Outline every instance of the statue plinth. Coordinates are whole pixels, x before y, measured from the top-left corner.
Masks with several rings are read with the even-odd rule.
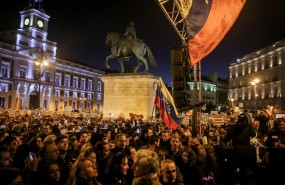
[[[148,120],[149,117],[152,116],[154,104],[156,89],[156,83],[159,78],[148,73],[118,73],[116,74],[109,74],[101,78],[104,83],[104,92],[103,115],[103,119],[116,119],[122,115],[124,115],[126,119],[130,119],[129,114],[131,113],[141,115],[143,115],[143,121]]]
[[[135,69],[135,65],[129,64],[124,63],[124,69],[125,73],[133,73]]]

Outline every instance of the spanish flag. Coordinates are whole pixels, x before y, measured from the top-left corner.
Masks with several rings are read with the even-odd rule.
[[[180,124],[182,120],[182,119],[178,117],[178,113],[174,103],[174,101],[170,93],[164,83],[161,77],[159,77],[159,80],[156,91],[155,104],[160,111],[160,116],[166,126],[170,129],[177,129],[177,128]]]
[[[232,26],[236,20],[245,3],[246,0],[184,0],[185,5],[187,4],[189,9],[185,19],[186,23],[187,39],[187,44],[190,61],[190,66],[194,65],[200,61],[211,52],[215,49],[215,48],[221,41]]]

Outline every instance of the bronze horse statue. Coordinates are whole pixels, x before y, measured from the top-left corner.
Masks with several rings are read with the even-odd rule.
[[[137,60],[138,64],[134,69],[134,73],[138,72],[139,69],[144,63],[145,67],[145,71],[149,70],[148,64],[148,60],[143,56],[147,53],[148,59],[149,59],[149,63],[152,68],[156,68],[157,65],[155,60],[150,49],[149,48],[142,40],[136,38],[132,40],[127,39],[121,36],[119,33],[115,32],[109,32],[111,33],[107,33],[105,44],[111,46],[111,53],[110,55],[106,57],[106,60],[105,64],[107,69],[110,69],[109,60],[112,59],[118,59],[121,69],[121,73],[124,73],[124,61],[128,61],[131,57],[135,56]]]

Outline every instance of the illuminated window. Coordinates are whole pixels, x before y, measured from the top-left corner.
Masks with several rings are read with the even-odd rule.
[[[65,91],[64,93],[64,97],[67,98],[69,97],[69,91]]]
[[[97,94],[97,101],[101,101],[101,94]]]
[[[83,93],[81,93],[80,97],[83,98],[85,97],[85,94]]]
[[[55,90],[55,96],[58,97],[60,96],[60,90]]]
[[[10,67],[8,63],[2,63],[1,68],[1,73],[3,78],[8,78],[9,76],[9,67]]]
[[[92,84],[93,86],[92,80],[88,80],[88,90],[92,90]]]
[[[64,86],[69,87],[70,85],[70,77],[71,76],[67,75],[66,74],[64,82]]]
[[[77,92],[73,92],[73,98],[77,98]]]
[[[61,83],[61,75],[60,74],[56,74],[55,83],[58,87],[59,86],[61,85],[60,81]]]
[[[26,66],[20,66],[20,78],[26,78]]]
[[[81,79],[81,89],[85,89],[85,79]]]
[[[102,86],[101,88],[102,84],[101,81],[98,81],[97,88],[97,92],[101,92],[102,88]]]
[[[0,92],[8,92],[8,84],[2,84],[4,83],[0,84]]]
[[[74,77],[73,80],[73,86],[74,88],[78,88],[78,77]]]
[[[34,71],[34,79],[36,80],[40,80],[40,69],[39,68],[35,68]]]

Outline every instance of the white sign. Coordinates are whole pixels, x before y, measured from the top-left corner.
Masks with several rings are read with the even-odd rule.
[[[201,118],[200,123],[203,124],[207,124],[208,122],[208,116],[204,115],[202,115]]]

